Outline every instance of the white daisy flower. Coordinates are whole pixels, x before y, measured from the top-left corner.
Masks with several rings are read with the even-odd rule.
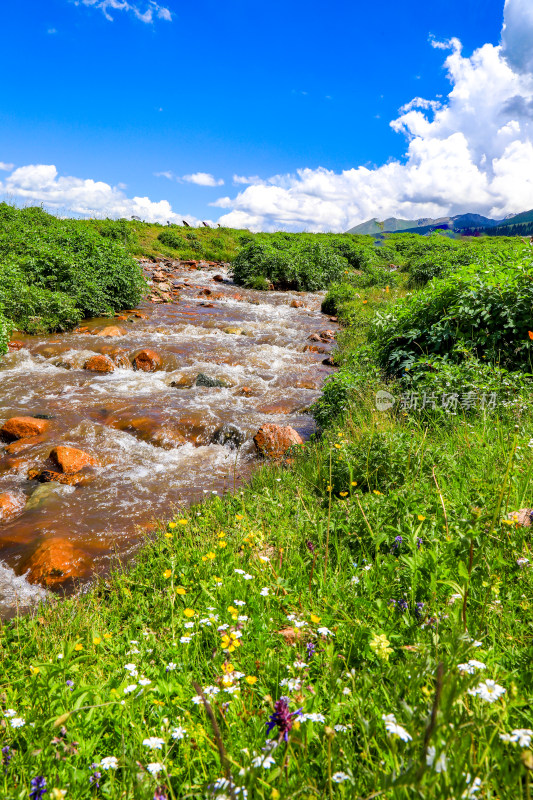
[[[137,689],[137,684],[133,684],[126,686],[124,689],[124,693],[127,694],[131,693]]]
[[[113,756],[109,756],[101,759],[100,763],[100,767],[105,770],[113,769],[117,769],[118,765],[118,759]]]
[[[165,743],[164,739],[157,737],[149,737],[144,739],[142,743],[143,745],[152,749],[162,749]]]
[[[26,721],[22,718],[16,717],[14,717],[10,719],[10,721],[11,727],[17,729],[15,728],[20,728],[24,726]]]
[[[147,770],[154,776],[159,775],[157,774],[163,770],[164,770],[164,765],[158,762],[152,762],[154,763],[149,763],[147,766]]]
[[[187,736],[187,732],[186,729],[181,726],[177,726],[172,729],[171,734],[172,738],[175,740],[181,740]]]
[[[387,731],[390,735],[396,736],[405,742],[412,740],[412,736],[402,726],[397,723],[394,714],[390,714],[388,715],[382,715],[382,719],[385,723],[385,727]]]
[[[341,783],[345,781],[351,780],[350,776],[346,773],[341,771],[338,771],[331,776],[331,780],[336,783]]]
[[[269,594],[269,587],[263,587],[260,592],[260,595],[263,596],[268,596]]]

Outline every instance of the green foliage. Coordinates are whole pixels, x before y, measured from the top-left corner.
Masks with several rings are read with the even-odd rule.
[[[421,292],[405,299],[388,313],[377,314],[371,332],[380,365],[388,374],[399,375],[422,356],[446,356],[453,361],[461,361],[466,352],[508,368],[524,368],[531,373],[531,351],[533,344],[527,333],[531,326],[531,309],[533,305],[533,268],[530,253],[508,262],[504,268],[494,265],[482,268],[478,266],[464,267],[442,280],[433,282]]]
[[[109,314],[121,308],[136,305],[140,300],[144,283],[139,267],[125,249],[121,239],[127,232],[124,221],[100,221],[95,225],[76,220],[61,220],[46,213],[40,208],[15,209],[4,203],[0,205],[0,303],[6,316],[14,321],[18,328],[31,333],[67,329],[84,317]]]
[[[294,289],[301,291],[314,291],[325,288],[332,282],[339,279],[346,271],[348,266],[347,261],[324,243],[317,241],[310,242],[305,239],[288,238],[279,235],[267,241],[257,240],[243,247],[233,262],[234,279],[238,283],[248,286],[258,278],[263,278],[273,284],[275,288]]]
[[[164,244],[174,249],[178,249],[184,243],[183,238],[178,232],[178,231],[171,227],[170,227],[163,230],[158,234],[157,239]]]
[[[10,338],[12,327],[10,321],[6,319],[4,315],[0,311],[0,356],[4,355],[7,351],[7,346]]]
[[[328,292],[322,303],[321,308],[323,313],[331,315],[337,315],[344,304],[354,299],[357,295],[357,291],[355,287],[351,282],[333,283],[329,288]]]

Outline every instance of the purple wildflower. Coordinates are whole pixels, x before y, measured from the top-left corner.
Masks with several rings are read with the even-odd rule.
[[[415,608],[415,615],[418,620],[422,619],[424,615],[425,602],[417,602]]]
[[[29,794],[30,800],[40,800],[47,791],[46,787],[47,781],[43,776],[37,776],[31,780],[31,786],[32,788]]]
[[[394,542],[391,548],[391,553],[396,551],[400,546],[403,542],[403,538],[401,535],[397,535],[399,536],[395,537]]]
[[[270,717],[267,727],[267,734],[275,727],[279,728],[279,738],[287,742],[289,734],[294,722],[293,718],[301,713],[301,708],[293,712],[289,712],[289,698],[285,697],[281,697],[274,705],[274,712]]]
[[[308,642],[306,646],[307,650],[307,658],[308,660],[312,659],[315,653],[316,649],[316,644],[313,642]]]
[[[156,787],[154,795],[153,800],[167,800],[167,796],[165,792],[167,787],[163,786],[159,786],[157,787]]]
[[[12,757],[12,753],[8,744],[1,749],[2,757],[2,764],[4,767],[4,771],[7,773],[9,763]]]
[[[398,610],[402,612],[406,611],[408,608],[408,604],[406,600],[401,598],[398,602]]]
[[[66,681],[66,686],[70,689],[68,690],[73,691],[74,681],[73,681],[69,679],[69,680]]]
[[[418,537],[417,540],[417,549],[419,550],[421,547],[423,543],[423,542],[422,538]]]
[[[89,777],[89,781],[91,785],[98,789],[100,784],[98,783],[101,778],[101,773],[98,769],[99,765],[96,763],[91,763],[91,770],[93,770],[93,774]]]
[[[314,553],[316,549],[316,545],[310,540],[309,539],[306,543],[306,545],[309,551],[314,554]]]
[[[394,598],[390,598],[388,602],[388,605],[393,607],[394,609],[396,606],[397,602]]]

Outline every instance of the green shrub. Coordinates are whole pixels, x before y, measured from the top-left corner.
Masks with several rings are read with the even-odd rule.
[[[167,228],[160,232],[157,239],[163,244],[174,249],[178,249],[181,245],[183,248],[184,242],[183,237],[177,232],[171,228]]]
[[[331,315],[337,315],[340,311],[342,305],[355,298],[358,292],[352,283],[345,282],[332,284],[329,288],[328,292],[322,303],[321,308],[323,313]]]
[[[278,289],[293,289],[301,291],[316,291],[327,287],[332,281],[339,280],[346,271],[348,266],[346,260],[331,248],[319,241],[284,239],[280,236],[269,241],[256,241],[244,246],[233,262],[233,270],[235,282],[250,287],[252,281],[258,278],[264,278]]]
[[[144,282],[140,268],[116,237],[122,229],[122,222],[116,229],[110,224],[104,225],[108,233],[102,236],[95,225],[77,220],[61,220],[46,213],[40,208],[15,209],[5,204],[0,204],[0,300],[6,316],[16,322],[18,328],[31,332],[67,329],[84,317],[110,314],[121,308],[135,306],[141,298]]]
[[[531,373],[531,352],[533,344],[527,332],[532,326],[531,310],[533,306],[533,271],[531,256],[528,252],[522,259],[516,258],[501,269],[497,265],[482,269],[478,267],[464,267],[442,280],[435,280],[424,290],[401,301],[389,313],[377,314],[369,335],[376,346],[379,363],[388,374],[399,375],[422,356],[445,355],[452,361],[461,361],[465,352],[510,369],[525,368]]]

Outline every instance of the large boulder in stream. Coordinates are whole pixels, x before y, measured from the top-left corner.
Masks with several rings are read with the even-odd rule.
[[[93,456],[77,448],[66,446],[58,446],[53,449],[50,454],[50,458],[57,464],[60,472],[67,474],[77,473],[85,467],[96,466],[100,466],[99,461]]]
[[[0,437],[5,441],[11,441],[41,435],[45,433],[49,426],[48,420],[32,417],[21,417],[13,417],[5,422],[0,429]]]
[[[83,369],[94,372],[101,373],[109,373],[115,371],[115,365],[111,359],[105,355],[97,354],[88,359],[84,364]]]
[[[133,365],[134,369],[149,372],[155,371],[159,367],[161,366],[162,361],[160,355],[152,349],[143,349],[137,354],[133,360]]]
[[[288,450],[295,445],[303,445],[303,440],[296,430],[289,426],[280,426],[270,423],[266,423],[260,428],[253,439],[258,452],[262,455],[273,460],[278,460],[282,459]]]
[[[127,331],[123,328],[119,326],[107,326],[101,329],[96,329],[92,331],[92,335],[103,337],[114,337],[123,336],[127,335]]]
[[[33,551],[28,555],[20,565],[18,569],[19,574],[27,574],[27,581],[33,584],[38,583],[48,588],[58,587],[67,581],[81,578],[89,571],[90,561],[86,554],[76,548],[74,544],[66,538],[58,537],[39,541]]]

